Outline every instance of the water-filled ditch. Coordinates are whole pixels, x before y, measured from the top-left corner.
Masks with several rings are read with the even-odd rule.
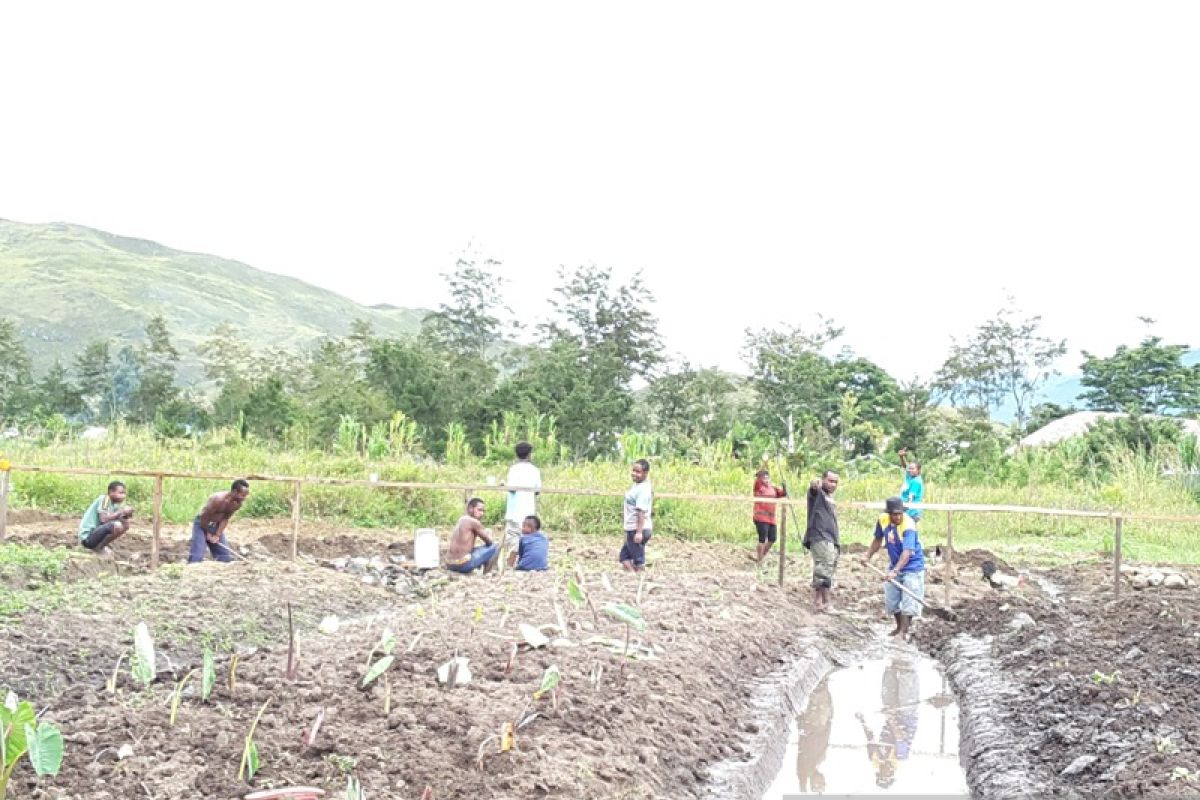
[[[861,661],[830,671],[812,692],[790,727],[788,744],[781,768],[762,798],[772,800],[798,794],[968,794],[967,782],[959,760],[959,710],[940,665],[911,646],[874,647]]]

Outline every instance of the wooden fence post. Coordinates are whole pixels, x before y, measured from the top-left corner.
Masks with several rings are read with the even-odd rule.
[[[159,567],[160,557],[160,544],[162,517],[163,489],[163,477],[160,473],[155,478],[153,501],[153,518],[151,552],[151,569],[155,570]]]
[[[953,566],[953,511],[947,511],[947,550],[944,577],[945,598],[944,605],[948,610],[951,606],[951,584],[954,577]]]
[[[0,473],[0,542],[6,538],[8,499],[10,477],[10,472],[6,463]]]
[[[779,565],[778,586],[782,588],[785,582],[787,543],[787,515],[790,507],[778,503],[775,507],[778,524],[779,556]]]
[[[1123,521],[1122,516],[1116,515],[1114,522],[1114,559],[1113,563],[1114,597],[1119,596],[1120,592],[1121,576],[1122,542],[1122,526]]]
[[[290,556],[291,560],[296,561],[298,554],[298,541],[301,513],[301,482],[297,479],[293,484],[292,509],[292,535]]]

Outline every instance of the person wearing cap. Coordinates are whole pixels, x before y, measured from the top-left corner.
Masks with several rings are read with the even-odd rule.
[[[884,596],[887,612],[893,615],[897,627],[889,634],[907,641],[912,619],[920,615],[921,604],[911,596],[901,591],[896,584],[900,585],[919,598],[924,599],[924,582],[925,560],[919,540],[915,522],[906,512],[904,502],[898,497],[891,497],[885,503],[885,512],[877,521],[872,542],[862,561],[865,566],[881,547],[886,547],[890,564],[884,586]]]

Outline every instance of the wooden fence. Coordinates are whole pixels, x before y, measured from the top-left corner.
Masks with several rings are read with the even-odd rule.
[[[499,492],[525,488],[486,484],[406,482],[341,478],[255,475],[231,475],[212,473],[19,465],[0,462],[0,542],[6,537],[10,474],[14,472],[115,477],[154,478],[151,554],[151,569],[157,568],[160,560],[163,491],[164,479],[202,480],[228,482],[241,478],[250,481],[286,483],[292,486],[291,511],[292,531],[290,558],[297,558],[303,485],[340,486],[447,491],[462,491],[465,497],[478,493]],[[1032,514],[1041,516],[1107,519],[1113,523],[1113,593],[1119,595],[1122,551],[1122,530],[1124,520],[1200,523],[1200,516],[1184,516],[1133,514],[1117,511],[1092,511],[1005,505],[939,504],[921,504],[924,511],[945,511],[947,516],[947,555],[944,605],[951,606],[951,579],[954,575],[953,556],[954,513]],[[779,560],[778,583],[782,588],[786,578],[787,532],[788,510],[806,506],[803,498],[764,498],[751,495],[705,495],[681,493],[655,492],[655,498],[707,502],[752,504],[757,503],[775,504],[785,509],[779,517]],[[575,496],[624,498],[624,493],[614,491],[542,487],[540,494]],[[883,502],[839,502],[841,509],[883,510]]]

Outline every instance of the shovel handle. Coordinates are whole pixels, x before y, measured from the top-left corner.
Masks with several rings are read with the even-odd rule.
[[[929,608],[933,608],[927,604],[925,600],[894,579],[888,577],[888,582],[919,603],[924,607]],[[866,566],[879,575],[886,577],[887,573],[867,561]]]

